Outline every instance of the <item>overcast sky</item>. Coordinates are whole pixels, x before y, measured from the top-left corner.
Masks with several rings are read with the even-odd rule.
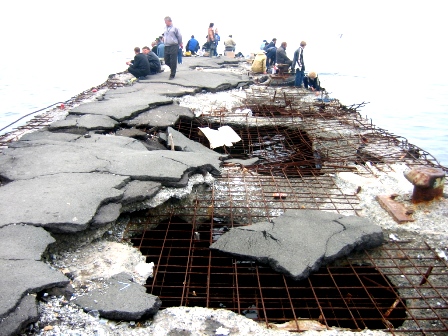
[[[306,63],[314,67],[328,68],[340,62],[339,57],[353,58],[354,72],[372,62],[372,58],[387,58],[387,63],[405,67],[414,67],[418,57],[433,60],[424,66],[444,65],[447,54],[445,18],[448,2],[444,0],[419,2],[398,0],[391,1],[379,0],[372,1],[353,0],[287,1],[278,6],[272,2],[263,6],[261,2],[237,1],[178,1],[154,2],[146,0],[120,1],[91,0],[65,1],[44,0],[38,1],[27,0],[2,2],[0,28],[2,32],[2,46],[6,52],[0,53],[0,60],[4,67],[13,54],[31,54],[36,65],[47,62],[49,57],[58,58],[60,54],[71,53],[97,60],[107,56],[112,51],[120,51],[133,58],[132,47],[148,45],[163,32],[164,24],[163,18],[167,15],[171,16],[174,24],[180,28],[186,43],[191,35],[195,35],[201,44],[205,42],[205,37],[209,23],[214,22],[223,40],[231,33],[237,44],[236,49],[246,55],[257,50],[263,39],[270,40],[274,37],[288,43],[287,53],[291,57],[303,39],[308,43],[306,50]],[[222,41],[218,51],[223,49]]]

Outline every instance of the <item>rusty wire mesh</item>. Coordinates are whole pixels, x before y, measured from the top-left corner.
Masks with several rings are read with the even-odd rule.
[[[324,328],[339,327],[360,330],[365,328],[380,329],[394,333],[444,335],[448,330],[448,272],[448,264],[427,244],[408,241],[388,241],[383,247],[357,253],[321,269],[306,280],[294,281],[264,265],[248,260],[235,258],[209,249],[210,245],[230,228],[260,221],[267,221],[291,206],[286,200],[274,198],[264,180],[258,183],[266,189],[258,190],[245,177],[237,185],[230,174],[208,191],[195,194],[191,201],[178,207],[173,206],[170,213],[158,214],[149,212],[133,217],[124,236],[146,256],[148,262],[155,262],[154,277],[148,279],[147,288],[149,292],[160,297],[164,307],[177,306],[199,306],[211,308],[225,308],[267,324],[293,322],[293,330],[300,330],[302,320],[317,320]],[[305,200],[304,207],[324,209],[335,204]],[[356,209],[356,199],[349,203]]]
[[[359,174],[375,175],[370,165],[381,171],[392,171],[394,163],[403,162],[410,166],[428,166],[444,168],[429,153],[374,125],[366,118],[361,117],[356,108],[343,106],[336,100],[315,102],[304,99],[307,95],[300,91],[267,87],[249,91],[241,107],[228,111],[221,108],[195,119],[180,119],[174,128],[189,138],[208,146],[208,140],[198,132],[198,127],[218,128],[229,124],[243,140],[232,147],[214,149],[234,159],[259,159],[249,164],[223,163],[222,174],[210,188],[190,195],[189,200],[178,206],[173,204],[166,213],[151,211],[133,216],[125,232],[125,238],[132,242],[156,266],[153,279],[148,279],[148,292],[161,297],[164,307],[183,305],[228,309],[267,324],[290,322],[290,330],[303,330],[303,320],[315,320],[324,328],[339,327],[360,330],[367,328],[384,330],[392,333],[445,335],[448,331],[447,265],[430,246],[423,242],[389,242],[377,249],[357,253],[321,269],[306,280],[294,281],[264,265],[247,260],[234,258],[209,249],[210,244],[232,227],[270,220],[289,209],[317,209],[355,216],[360,207],[356,193],[348,194],[339,189],[333,178],[336,172],[350,171]]]

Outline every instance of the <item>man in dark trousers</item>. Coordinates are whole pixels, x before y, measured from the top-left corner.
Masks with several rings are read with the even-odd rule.
[[[162,72],[161,71],[161,65],[159,57],[153,52],[152,52],[148,46],[146,46],[142,48],[143,52],[147,57],[149,62],[150,68],[150,75],[151,75]]]
[[[164,56],[165,64],[170,67],[170,71],[171,70],[169,79],[171,80],[174,79],[176,73],[178,60],[177,61],[179,46],[183,49],[182,36],[178,28],[173,26],[171,17],[167,16],[164,19],[166,25],[164,35],[164,41],[165,47]]]
[[[294,70],[295,66],[297,65],[296,73],[295,78],[295,82],[294,86],[298,87],[302,87],[302,85],[304,77],[305,67],[303,57],[303,51],[306,45],[306,41],[302,41],[299,48],[294,52],[294,56],[293,60],[292,69]]]
[[[135,46],[134,51],[135,53],[134,60],[129,62],[126,62],[127,65],[129,65],[128,71],[133,75],[139,79],[143,79],[148,75],[150,74],[150,65],[147,56],[141,53],[140,52],[140,48]]]

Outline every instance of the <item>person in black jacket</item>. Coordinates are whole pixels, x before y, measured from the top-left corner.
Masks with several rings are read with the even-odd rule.
[[[321,87],[320,82],[320,81],[316,72],[313,71],[309,73],[304,77],[303,81],[305,88],[310,90],[313,91],[325,91],[325,89]]]
[[[134,51],[135,53],[134,60],[129,62],[126,62],[127,65],[129,65],[128,71],[133,75],[139,79],[143,79],[148,75],[150,74],[150,65],[147,56],[141,53],[140,52],[140,48],[135,46]]]
[[[149,62],[150,68],[150,75],[151,75],[162,72],[161,71],[161,63],[159,58],[155,53],[151,51],[149,47],[146,46],[142,48],[143,54],[145,54],[147,57]]]

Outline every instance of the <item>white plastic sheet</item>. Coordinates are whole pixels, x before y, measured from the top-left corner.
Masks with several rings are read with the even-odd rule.
[[[214,130],[207,127],[199,128],[200,130],[209,141],[210,143],[210,148],[212,149],[217,147],[224,146],[232,147],[234,143],[242,140],[235,131],[229,126],[223,126],[218,128],[218,130]]]

